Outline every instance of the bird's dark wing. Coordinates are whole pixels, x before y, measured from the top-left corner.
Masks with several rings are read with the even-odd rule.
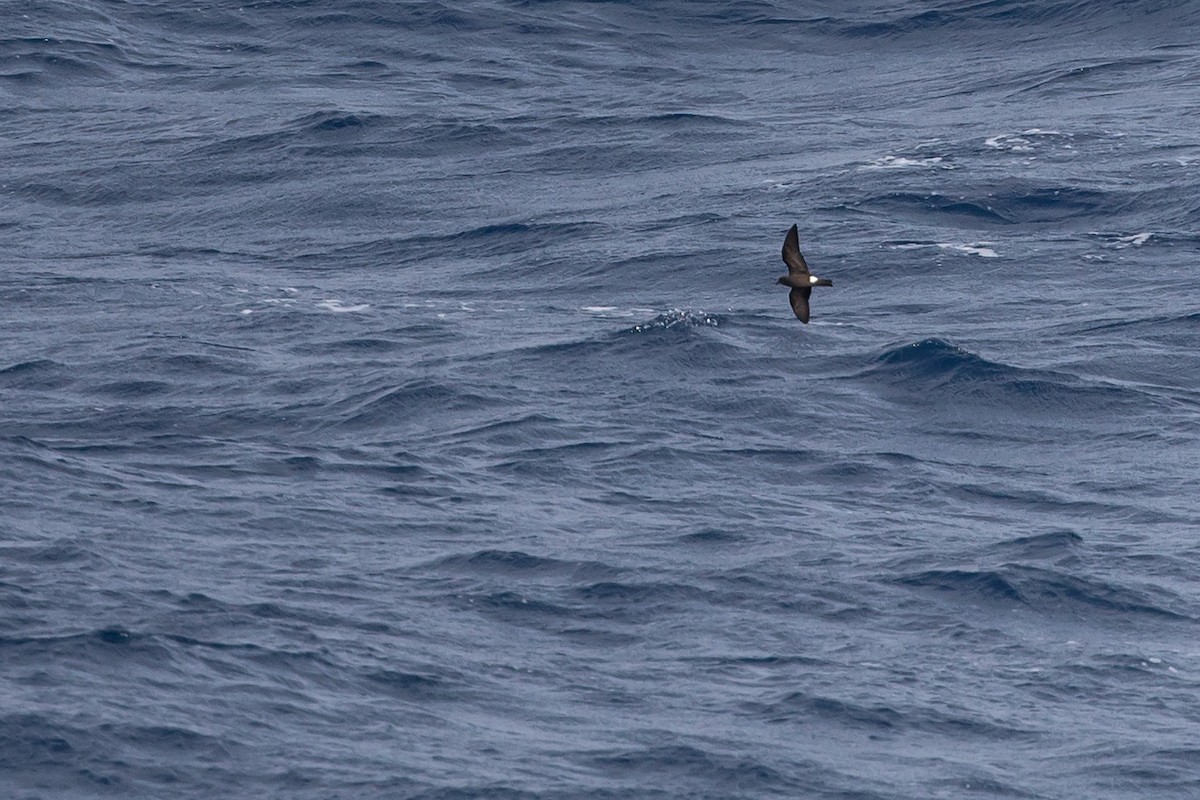
[[[809,269],[800,251],[798,244],[798,235],[797,226],[794,224],[787,233],[782,250],[782,258],[789,270],[789,274],[809,274]]]
[[[809,321],[810,311],[808,299],[811,293],[811,288],[805,287],[803,288],[793,288],[789,293],[789,302],[793,311],[798,319],[803,323],[807,324]]]

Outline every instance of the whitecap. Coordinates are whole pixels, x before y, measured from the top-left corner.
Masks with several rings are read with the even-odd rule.
[[[1141,246],[1153,235],[1149,231],[1125,236],[1116,237],[1115,246],[1117,247]]]
[[[1007,134],[999,134],[985,139],[985,145],[992,148],[999,149],[1011,152],[1029,152],[1033,149],[1031,140],[1019,136]]]
[[[889,245],[892,249],[903,250],[908,250],[932,247],[936,247],[947,250],[952,250],[969,255],[974,255],[984,258],[996,258],[1000,255],[990,246],[991,242],[963,243],[938,243],[904,242]]]
[[[318,303],[317,306],[326,310],[337,313],[348,313],[363,312],[370,308],[369,304],[344,305],[340,300],[334,299],[327,299]]]
[[[624,318],[638,316],[643,316],[648,313],[656,313],[656,309],[634,307],[632,308],[623,308],[615,306],[587,306],[579,308],[582,312],[602,317],[613,318]]]
[[[1052,129],[1028,128],[1017,134],[998,134],[985,139],[985,145],[992,148],[1012,152],[1032,152],[1035,148],[1035,138],[1044,137],[1052,141],[1057,140],[1066,149],[1072,149],[1071,143],[1061,141],[1073,139],[1073,134],[1067,133]]]
[[[937,243],[939,248],[957,251],[970,255],[976,255],[983,258],[995,258],[999,257],[998,253],[993,249],[984,245],[991,244],[988,242],[967,244],[945,243]]]
[[[942,169],[954,169],[952,165],[943,163],[944,159],[940,155],[926,158],[910,158],[890,155],[877,158],[859,168],[862,169],[894,169],[934,167]]]
[[[1153,235],[1151,232],[1143,232],[1122,236],[1094,231],[1088,231],[1089,235],[1099,237],[1107,240],[1107,244],[1114,249],[1121,249],[1131,247],[1138,247],[1146,243]]]
[[[643,333],[654,330],[662,330],[680,327],[684,328],[708,326],[717,328],[721,323],[720,317],[701,311],[690,311],[679,309],[673,309],[659,314],[656,318],[648,322],[637,325],[630,331],[634,333]]]

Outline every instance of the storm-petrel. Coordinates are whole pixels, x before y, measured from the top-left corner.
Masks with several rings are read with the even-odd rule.
[[[832,286],[832,280],[812,276],[799,248],[797,226],[794,224],[787,233],[782,250],[782,257],[788,268],[789,274],[778,279],[778,283],[791,287],[789,302],[797,318],[803,323],[807,324],[810,316],[809,299],[813,286]]]

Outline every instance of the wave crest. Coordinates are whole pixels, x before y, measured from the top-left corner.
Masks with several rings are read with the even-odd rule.
[[[1062,411],[1074,414],[1115,409],[1147,400],[1133,388],[1089,383],[1075,376],[1048,370],[1025,368],[990,360],[943,340],[934,338],[897,347],[884,352],[866,372],[866,377],[891,394],[923,403],[946,401],[989,405],[997,411],[1030,412]]]

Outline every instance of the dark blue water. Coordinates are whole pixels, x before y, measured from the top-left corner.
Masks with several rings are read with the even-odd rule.
[[[5,7],[0,61],[0,796],[31,798],[1195,798],[1200,792],[1200,6],[1164,0],[858,0],[852,3],[398,2],[40,2]],[[779,246],[794,221],[812,271],[835,282],[813,293],[811,325],[799,325],[787,305]]]

